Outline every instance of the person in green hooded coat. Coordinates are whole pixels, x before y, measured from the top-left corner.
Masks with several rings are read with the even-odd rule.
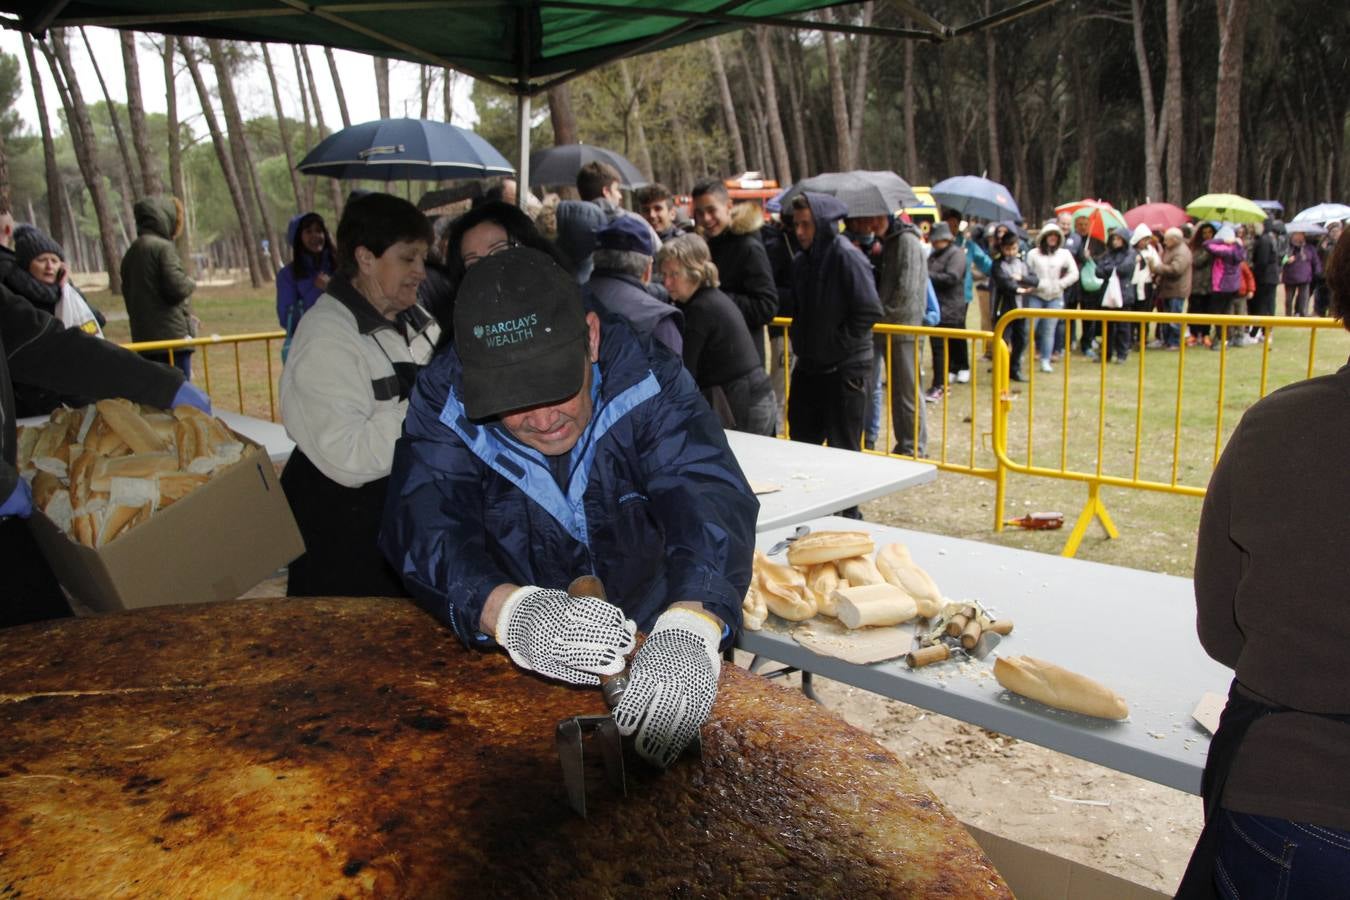
[[[129,318],[132,341],[137,342],[175,340],[191,337],[195,331],[190,298],[197,284],[186,274],[173,240],[181,230],[184,220],[181,203],[175,197],[159,195],[136,201],[134,211],[138,235],[123,257],[120,268],[124,298]],[[169,351],[147,351],[142,354],[148,358],[175,365],[190,379],[192,349],[173,350],[171,361]]]

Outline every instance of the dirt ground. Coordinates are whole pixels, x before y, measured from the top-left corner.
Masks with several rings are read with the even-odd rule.
[[[1171,894],[1176,888],[1202,824],[1200,799],[1191,795],[818,677],[815,691],[825,704],[852,724],[867,730],[909,764],[961,821]],[[942,472],[936,481],[862,506],[869,521],[1058,554],[1067,535],[1065,531],[1031,532],[1011,529],[997,535],[991,529],[992,483]],[[1122,533],[1111,542],[1093,525],[1077,557],[1189,576],[1199,500],[1167,497],[1173,508],[1141,520],[1130,509],[1137,503],[1158,501],[1122,491],[1106,497]],[[1008,509],[1046,508],[1045,482],[1026,484],[1036,500],[1019,495],[1016,482],[1010,485]],[[1083,500],[1080,489],[1061,498],[1070,524]]]

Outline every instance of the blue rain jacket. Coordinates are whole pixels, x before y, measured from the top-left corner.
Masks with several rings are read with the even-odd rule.
[[[385,553],[421,606],[449,626],[470,646],[491,643],[477,626],[489,593],[503,582],[564,589],[578,575],[596,574],[612,600],[645,631],[674,601],[700,601],[727,625],[723,640],[732,638],[741,624],[741,605],[750,581],[758,503],[727,443],[722,427],[679,359],[660,344],[638,336],[622,320],[602,316],[600,358],[592,370],[592,419],[564,465],[518,441],[497,420],[475,423],[466,417],[461,400],[461,363],[450,347],[422,371],[413,393],[393,463],[380,542]]]

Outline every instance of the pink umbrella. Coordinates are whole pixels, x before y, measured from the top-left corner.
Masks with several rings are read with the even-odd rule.
[[[1164,202],[1154,202],[1134,207],[1124,213],[1124,218],[1131,230],[1142,224],[1155,231],[1163,231],[1171,227],[1180,227],[1190,221],[1190,216],[1182,209],[1172,204]]]

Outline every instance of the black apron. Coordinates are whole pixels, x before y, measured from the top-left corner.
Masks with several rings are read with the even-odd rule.
[[[1281,705],[1263,703],[1239,691],[1239,681],[1233,679],[1227,704],[1221,716],[1219,727],[1211,743],[1202,777],[1202,796],[1204,804],[1204,825],[1175,896],[1180,900],[1206,900],[1219,897],[1214,882],[1219,845],[1218,818],[1222,796],[1238,751],[1250,727],[1265,716],[1297,711]],[[1350,724],[1350,714],[1304,713]]]
[[[307,551],[288,566],[287,596],[409,596],[397,573],[380,552],[377,543],[383,512],[388,476],[351,489],[327,478],[298,447],[292,453],[282,473],[280,481],[294,515]]]

